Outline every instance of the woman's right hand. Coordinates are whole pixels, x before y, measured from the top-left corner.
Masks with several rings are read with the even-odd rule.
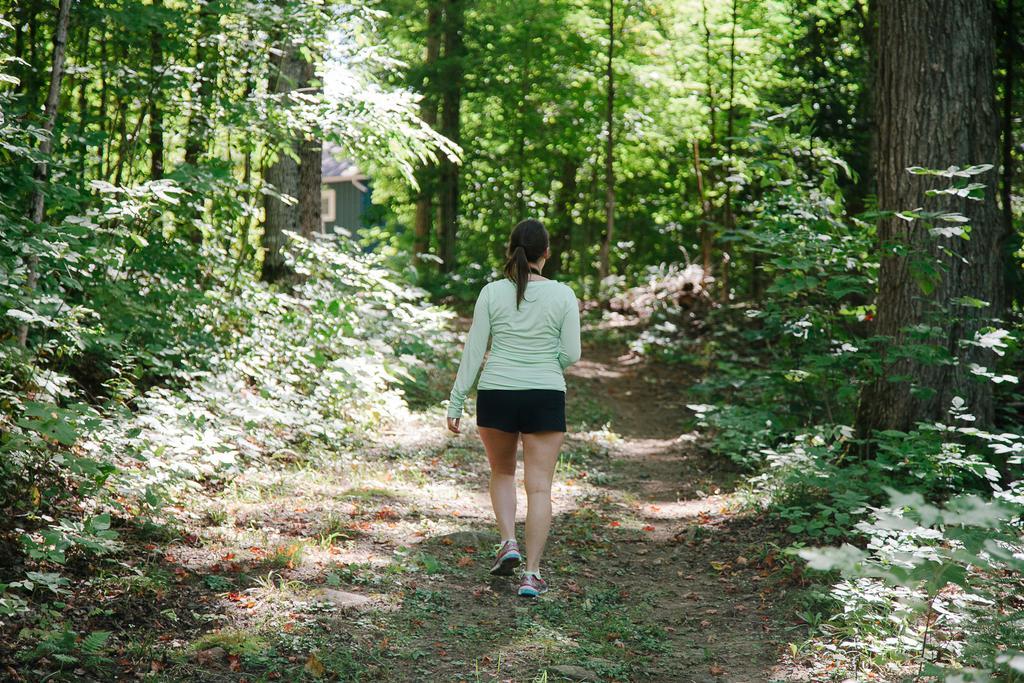
[[[457,418],[447,417],[447,424],[448,430],[456,434],[460,434],[460,424],[461,418]]]

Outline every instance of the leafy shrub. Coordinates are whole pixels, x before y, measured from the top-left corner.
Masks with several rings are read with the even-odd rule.
[[[806,549],[799,552],[814,569],[841,572],[845,578],[833,587],[833,596],[843,605],[843,611],[822,628],[828,634],[840,636],[841,645],[856,661],[877,664],[893,659],[905,661],[914,659],[924,673],[946,675],[946,680],[975,680],[983,671],[1024,673],[1024,667],[1013,651],[1024,639],[1024,612],[1013,602],[1024,578],[1020,527],[1023,498],[1018,487],[991,501],[975,495],[956,496],[942,506],[931,505],[919,493],[903,494],[889,488],[890,504],[872,509],[872,517],[857,524],[857,530],[868,539],[865,551],[846,544],[840,548]],[[974,670],[964,674],[952,674],[965,665]],[[941,655],[946,664],[937,665]]]

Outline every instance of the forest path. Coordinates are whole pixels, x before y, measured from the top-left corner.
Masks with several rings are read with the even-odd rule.
[[[277,470],[248,473],[195,512],[197,542],[167,548],[162,561],[176,565],[181,588],[172,595],[193,617],[162,628],[179,631],[168,647],[150,644],[142,656],[152,660],[159,680],[562,681],[766,682],[796,679],[779,669],[784,643],[802,637],[773,605],[775,563],[764,522],[740,507],[731,489],[738,476],[727,463],[704,452],[698,433],[684,432],[686,389],[695,379],[685,369],[623,356],[617,347],[588,348],[569,376],[569,422],[580,425],[567,441],[553,487],[555,518],[543,569],[552,591],[534,601],[515,596],[516,581],[486,574],[496,540],[487,492],[487,464],[470,418],[461,437],[445,433],[439,412],[411,413],[389,431],[355,451],[315,463],[292,462]],[[520,532],[526,503],[520,502]]]

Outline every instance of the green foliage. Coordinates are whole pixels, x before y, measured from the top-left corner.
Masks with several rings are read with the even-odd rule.
[[[904,343],[869,335],[866,323],[873,319],[878,255],[870,225],[845,213],[838,180],[846,169],[824,142],[807,137],[782,116],[768,123],[751,125],[757,133],[744,143],[757,152],[749,166],[736,162],[737,228],[734,245],[752,257],[752,300],[711,310],[701,328],[685,324],[686,312],[665,304],[655,308],[651,326],[632,346],[639,351],[699,364],[706,372],[696,392],[704,402],[689,405],[699,424],[713,434],[710,449],[748,468],[752,499],[767,507],[793,538],[791,550],[812,559],[811,567],[847,570],[831,591],[832,602],[819,602],[804,618],[817,626],[813,642],[839,653],[857,670],[894,663],[919,665],[952,677],[954,670],[1005,671],[1013,657],[996,662],[993,653],[1018,641],[1016,608],[1005,601],[1021,584],[1013,553],[1020,539],[1015,478],[1020,474],[1022,438],[1013,428],[1001,433],[979,428],[964,399],[953,399],[946,418],[908,431],[877,431],[867,443],[853,431],[862,385],[876,377],[899,380],[890,368],[893,358],[910,358],[927,365],[957,362],[951,351],[934,345],[935,334],[959,308],[988,306],[968,296],[946,304],[929,324],[908,330]],[[1016,350],[1015,334],[996,323],[961,344],[982,346],[994,352],[996,367],[971,366],[971,373],[982,381],[1013,385],[1006,361]],[[969,239],[959,214],[916,210],[901,215],[907,221],[923,221],[935,240]],[[985,167],[909,170],[950,181],[936,192],[975,200],[982,189],[970,180]],[[925,296],[944,273],[943,265],[911,255],[910,270]],[[807,547],[846,541],[842,549],[821,552]],[[885,490],[913,492],[884,505]]]
[[[0,234],[0,604],[1,640],[39,671],[83,669],[104,679],[110,633],[73,631],[61,614],[78,578],[119,568],[126,542],[138,534],[171,533],[175,502],[290,452],[317,459],[404,412],[406,387],[423,403],[438,398],[423,379],[448,357],[452,334],[446,328],[450,315],[426,303],[424,293],[346,240],[292,237],[285,250],[295,278],[277,288],[258,281],[263,197],[281,194],[252,172],[291,151],[281,144],[295,134],[333,142],[364,163],[385,161],[410,180],[413,167],[436,153],[454,155],[458,149],[419,120],[414,97],[382,83],[391,62],[374,37],[377,13],[364,7],[314,3],[257,4],[232,1],[200,4],[86,4],[75,8],[50,157],[39,156],[40,118],[53,26],[42,4],[15,8],[18,25],[0,21]],[[330,87],[282,95],[268,86],[283,26],[330,78]],[[46,202],[43,222],[28,221],[25,208],[37,188]],[[39,160],[48,162],[48,182],[36,181]],[[22,39],[31,24],[31,53]]]
[[[602,286],[595,267],[605,223],[605,102],[607,94],[608,3],[523,0],[494,4],[466,3],[463,57],[443,56],[434,65],[424,62],[425,44],[444,27],[426,27],[424,6],[404,0],[383,0],[379,6],[392,14],[382,22],[382,34],[401,51],[409,65],[395,78],[423,93],[426,112],[436,109],[453,89],[448,69],[461,67],[466,81],[459,91],[464,162],[460,170],[458,260],[454,271],[436,275],[437,238],[430,236],[429,252],[418,267],[422,285],[441,296],[470,300],[503,263],[505,241],[512,225],[526,216],[542,217],[553,236],[551,272],[573,282],[582,293],[597,294]],[[639,278],[647,268],[699,253],[699,232],[703,223],[693,162],[693,142],[701,147],[704,193],[714,206],[713,229],[725,224],[719,209],[732,185],[733,168],[744,159],[756,159],[756,150],[747,150],[743,140],[751,120],[790,75],[781,65],[781,49],[799,29],[786,17],[801,10],[781,0],[748,3],[719,0],[661,0],[646,2],[615,0],[613,154],[617,199],[611,255],[612,273]],[[411,262],[415,198],[429,197],[437,204],[438,168],[422,168],[420,188],[409,188],[385,168],[375,178],[375,198],[389,209],[388,230],[373,233],[372,240],[385,240],[403,267]],[[723,235],[714,251],[726,250],[730,236]]]
[[[856,652],[854,659],[878,664],[892,658],[916,657],[922,670],[956,681],[958,668],[969,663],[974,677],[986,670],[993,674],[1019,669],[1007,649],[1016,647],[1024,635],[1019,628],[1021,613],[1006,602],[1018,590],[1024,577],[1019,530],[1022,500],[1016,487],[993,502],[974,495],[954,497],[941,507],[930,504],[919,493],[901,494],[889,488],[890,504],[873,509],[871,517],[856,526],[867,539],[866,551],[847,545],[838,548],[801,550],[801,554],[813,569],[841,572],[845,578],[833,588],[833,596],[844,605],[843,613],[833,618],[825,630],[842,633],[843,647]],[[948,664],[935,666],[939,651]],[[898,640],[888,637],[892,629],[898,633]]]

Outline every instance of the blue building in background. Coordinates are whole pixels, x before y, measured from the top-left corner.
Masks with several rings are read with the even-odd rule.
[[[325,144],[322,153],[322,225],[324,233],[354,234],[366,225],[366,214],[372,203],[370,183],[369,179],[352,160],[344,157],[340,149],[332,145]]]

